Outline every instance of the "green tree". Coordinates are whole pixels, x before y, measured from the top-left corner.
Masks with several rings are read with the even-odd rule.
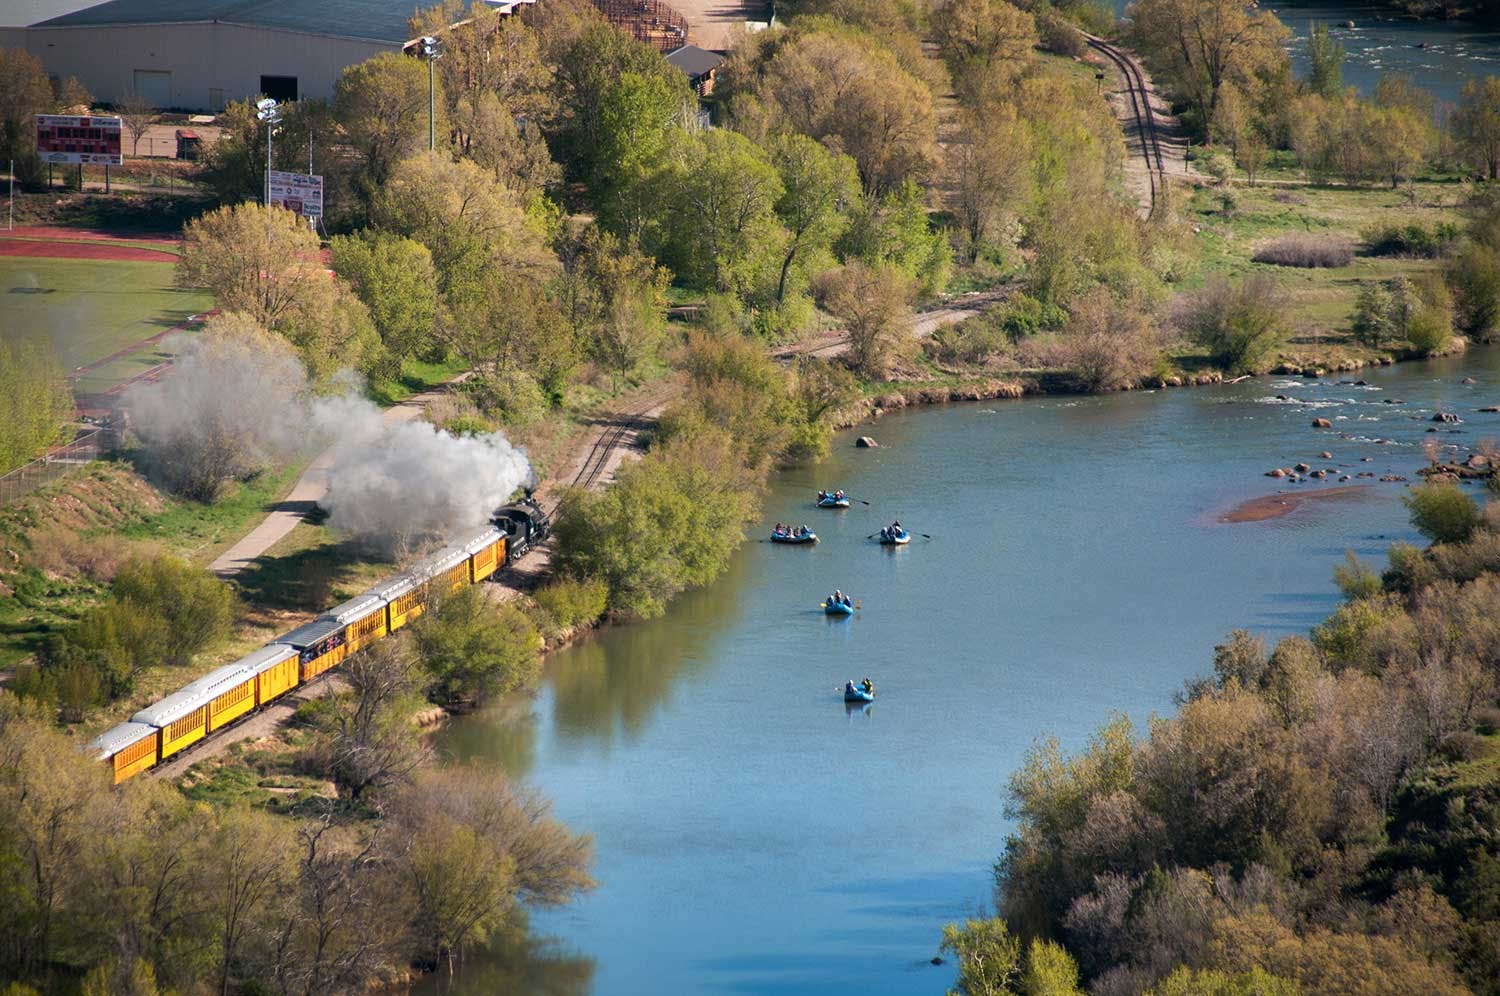
[[[348,283],[368,309],[375,327],[397,371],[402,358],[430,359],[434,354],[434,331],[438,308],[437,279],[430,250],[418,241],[391,234],[367,230],[352,236],[335,236],[330,242],[335,273]]]
[[[559,112],[556,128],[558,153],[568,176],[585,181],[596,176],[600,152],[605,146],[605,105],[616,82],[628,74],[663,80],[668,90],[686,92],[686,78],[655,49],[608,24],[591,6],[560,8],[554,21],[541,27],[544,58],[553,71],[553,90]]]
[[[913,293],[912,281],[894,266],[870,267],[857,260],[826,276],[818,289],[822,305],[843,324],[849,338],[849,353],[852,366],[866,376],[877,379],[884,374],[890,353],[904,333]]]
[[[24,341],[0,342],[0,475],[38,456],[51,445],[65,441],[68,435],[67,426],[73,414],[73,395],[59,364],[49,348],[41,343]]]
[[[1053,941],[1033,939],[1027,950],[1026,965],[1021,987],[1026,996],[1083,996],[1077,964],[1061,945]]]
[[[795,25],[778,44],[762,53],[766,61],[752,68],[753,78],[744,80],[745,88],[730,99],[731,115],[737,126],[758,118],[840,149],[855,161],[867,196],[878,198],[908,179],[922,179],[936,162],[935,116],[930,88],[901,65],[896,55],[871,36],[850,28],[836,30],[825,21],[816,21],[799,31]]]
[[[210,290],[220,310],[245,314],[261,327],[272,329],[307,302],[320,286],[328,283],[318,258],[319,241],[299,216],[290,211],[264,208],[249,201],[213,210],[189,222],[184,228],[182,250],[175,270],[178,285]]]
[[[160,620],[169,644],[163,650],[161,662],[174,666],[187,665],[196,654],[227,638],[234,615],[233,594],[228,585],[204,570],[169,555],[161,554],[150,558],[133,560],[125,565],[116,577],[111,593],[111,599],[150,619]]]
[[[971,264],[986,250],[999,246],[1005,230],[1031,200],[1034,180],[1030,132],[1011,104],[987,102],[965,115],[962,139],[949,147],[948,163],[953,183],[952,201],[965,255]]]
[[[1356,341],[1376,349],[1383,341],[1392,336],[1394,330],[1391,318],[1392,297],[1383,283],[1374,281],[1361,281],[1351,321],[1352,328]]]
[[[1402,499],[1409,511],[1413,526],[1433,543],[1457,543],[1467,539],[1480,522],[1480,512],[1477,504],[1454,483],[1424,483],[1415,487]]]
[[[1488,76],[1481,80],[1474,77],[1465,84],[1451,120],[1451,128],[1467,163],[1491,180],[1500,179],[1500,76]]]
[[[654,195],[646,181],[659,168],[672,143],[675,133],[683,128],[694,109],[694,101],[680,73],[677,81],[657,74],[625,73],[610,84],[602,97],[599,113],[600,142],[594,154],[595,162],[591,186],[611,228],[631,242],[639,237],[652,206],[648,202]]]
[[[747,138],[733,131],[717,129],[697,134],[679,134],[665,165],[653,182],[658,195],[653,198],[656,212],[644,243],[685,282],[708,289],[743,292],[751,285],[755,270],[771,252],[779,252],[783,236],[774,209],[785,190],[776,170],[763,151]]]
[[[626,247],[613,235],[591,226],[564,252],[564,275],[559,282],[558,294],[562,308],[587,351],[615,377],[617,389],[621,378],[628,378],[655,353],[666,332],[666,293],[671,277],[670,271],[656,265],[653,258]]]
[[[1132,40],[1161,80],[1188,106],[1188,119],[1202,137],[1213,142],[1212,126],[1224,86],[1232,84],[1253,102],[1258,102],[1270,83],[1289,72],[1284,45],[1290,34],[1273,13],[1246,6],[1236,0],[1134,0],[1127,12],[1132,22]]]
[[[776,281],[775,302],[781,304],[795,284],[804,282],[821,261],[828,259],[831,247],[847,226],[849,213],[859,205],[859,182],[857,168],[849,157],[832,151],[804,135],[787,134],[774,137],[769,146],[771,160],[781,180],[783,192],[775,204],[775,211],[788,235]]]
[[[955,956],[959,963],[959,973],[954,988],[948,991],[949,996],[1007,996],[1016,992],[1014,985],[1020,978],[1022,967],[1020,939],[1010,935],[1002,918],[968,919],[963,927],[953,924],[944,925],[941,949]]]
[[[493,605],[480,587],[469,587],[442,599],[439,604],[423,615],[412,627],[415,650],[429,676],[428,697],[442,706],[472,705],[532,684],[539,675],[541,640],[537,630],[524,613],[513,605]]]
[[[1310,64],[1308,86],[1315,93],[1326,98],[1337,97],[1343,91],[1342,66],[1345,56],[1344,44],[1332,37],[1326,24],[1314,21],[1311,26],[1308,41],[1308,55]]]
[[[40,61],[23,48],[0,48],[0,155],[8,161],[18,161],[18,169],[36,162],[34,118],[36,114],[49,112],[55,99],[47,75]]]
[[[576,578],[599,577],[610,583],[610,608],[648,618],[662,614],[666,601],[684,589],[708,583],[721,573],[742,537],[740,528],[755,510],[757,497],[731,439],[705,425],[702,432],[680,437],[620,472],[614,485],[601,494],[577,493],[565,498],[556,526],[559,571]],[[652,543],[639,542],[641,536],[653,536]]]
[[[428,135],[429,81],[425,63],[396,52],[385,52],[344,69],[335,85],[333,113],[349,146],[359,155],[360,166],[355,188],[366,201],[387,181],[397,163],[426,147]],[[437,120],[436,133],[447,135],[447,121]],[[436,106],[440,113],[445,105],[443,96],[438,96]]]
[[[1222,279],[1211,281],[1205,289],[1189,299],[1181,316],[1182,327],[1198,343],[1208,349],[1213,359],[1229,372],[1254,372],[1287,335],[1284,316],[1283,294],[1273,278],[1253,274],[1236,285]]]
[[[1037,26],[1032,14],[1005,0],[948,0],[932,12],[932,23],[942,55],[952,77],[963,91],[990,90],[1015,77],[1030,58],[1038,42]]]
[[[1465,246],[1450,262],[1447,271],[1447,278],[1457,296],[1457,312],[1459,324],[1470,337],[1481,338],[1500,330],[1500,250],[1477,241]]]

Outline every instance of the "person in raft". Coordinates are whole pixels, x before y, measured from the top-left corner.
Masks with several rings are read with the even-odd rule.
[[[873,694],[873,683],[871,679],[865,676],[861,683],[862,690],[867,694]]]
[[[846,681],[845,692],[846,695],[853,695],[857,691],[854,683],[851,678],[850,680]]]

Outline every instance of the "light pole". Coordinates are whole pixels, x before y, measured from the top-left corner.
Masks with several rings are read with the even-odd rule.
[[[265,204],[269,213],[271,205],[272,136],[275,124],[281,120],[281,108],[277,101],[271,98],[263,98],[256,103],[256,115],[258,120],[266,125],[267,149],[265,192]]]
[[[435,61],[441,57],[441,53],[439,40],[432,36],[423,36],[420,40],[420,55],[427,60],[429,67],[429,151],[435,151]]]

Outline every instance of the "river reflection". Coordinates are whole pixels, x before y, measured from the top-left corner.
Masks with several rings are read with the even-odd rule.
[[[565,909],[535,913],[533,929],[597,964],[583,991],[604,996],[641,993],[936,994],[952,982],[952,966],[931,966],[942,923],[976,913],[989,901],[992,865],[1010,825],[1001,808],[1004,782],[1035,738],[1052,732],[1071,749],[1117,711],[1139,722],[1168,709],[1185,679],[1208,670],[1214,644],[1241,625],[1275,637],[1308,629],[1338,604],[1330,572],[1348,549],[1379,562],[1391,538],[1411,538],[1397,481],[1305,506],[1283,519],[1226,526],[1218,516],[1242,500],[1297,486],[1263,477],[1265,469],[1306,460],[1347,473],[1412,475],[1430,430],[1461,446],[1500,433],[1500,416],[1475,412],[1500,401],[1500,350],[1475,350],[1469,357],[1362,373],[1369,385],[1273,377],[1214,388],[951,406],[891,416],[865,428],[882,446],[858,451],[844,434],[823,464],[778,475],[751,537],[762,538],[776,520],[813,524],[824,541],[812,549],[747,542],[722,581],[674,601],[665,618],[613,629],[550,657],[537,695],[456,720],[439,737],[455,758],[487,757],[539,788],[573,829],[595,835],[599,888]],[[473,983],[485,965],[531,961],[535,947],[474,954],[451,993],[525,992],[543,970],[529,963]],[[836,513],[810,508],[818,487],[840,487],[875,504]],[[868,536],[895,517],[921,536],[900,550],[883,549]],[[836,586],[861,602],[853,619],[828,620],[818,604]],[[876,703],[849,708],[840,688],[868,674],[878,687]],[[1436,410],[1461,413],[1462,425],[1434,426]],[[1333,429],[1313,430],[1313,417],[1330,418]]]

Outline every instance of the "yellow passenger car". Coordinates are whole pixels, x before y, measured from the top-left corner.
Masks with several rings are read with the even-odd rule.
[[[258,649],[236,663],[255,679],[255,706],[261,706],[298,685],[300,676],[299,671],[298,651],[278,641]]]
[[[225,726],[256,707],[255,687],[256,683],[254,672],[248,672],[240,661],[215,670],[185,687],[184,691],[199,689],[207,696],[206,715],[207,732],[212,732]]]
[[[134,722],[128,722],[115,727],[96,738],[88,745],[88,751],[95,759],[109,763],[115,784],[119,784],[132,776],[153,766],[157,762],[158,730],[150,725]]]
[[[366,594],[384,601],[387,607],[387,632],[393,632],[402,626],[420,616],[425,607],[426,595],[426,584],[408,574],[403,574],[387,580],[372,588]]]
[[[491,576],[504,564],[506,557],[506,535],[492,527],[473,537],[462,546],[469,556],[470,576],[471,582],[476,584]]]
[[[352,654],[385,636],[388,632],[384,600],[368,592],[335,607],[325,614],[344,626],[345,656]]]
[[[434,555],[414,566],[411,572],[414,578],[425,578],[429,597],[442,598],[470,585],[471,581],[470,554],[462,548],[449,548]]]
[[[324,615],[278,638],[276,643],[296,650],[300,682],[306,682],[343,662],[348,652],[346,637],[346,625],[331,615]],[[383,609],[373,613],[384,627]]]
[[[202,739],[207,733],[207,705],[214,696],[197,681],[136,713],[132,718],[133,722],[149,725],[158,730],[158,759],[162,761],[179,751]]]

